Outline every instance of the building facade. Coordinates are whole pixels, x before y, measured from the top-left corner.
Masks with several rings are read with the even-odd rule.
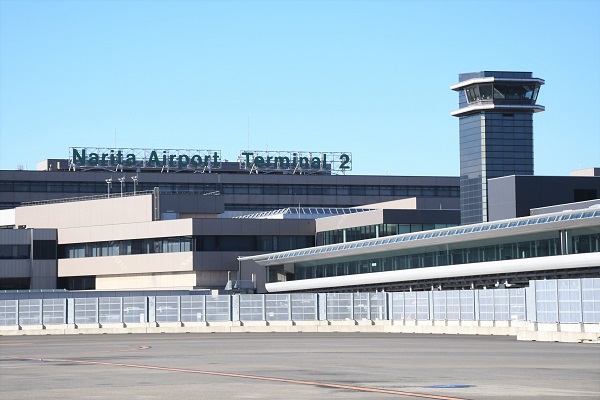
[[[598,277],[600,270],[600,202],[595,205],[580,209],[506,220],[352,242],[341,244],[240,258],[242,275],[266,269],[265,291],[272,292],[315,291],[355,291],[376,290],[395,291],[488,288],[503,286],[526,286],[531,279],[582,277]]]
[[[533,113],[544,111],[544,107],[536,103],[540,87],[544,84],[544,80],[532,77],[531,72],[512,72],[482,71],[480,72],[459,74],[459,83],[451,86],[452,90],[459,92],[459,109],[451,113],[459,119],[460,145],[460,197],[461,219],[463,224],[475,223],[488,221],[488,179],[510,175],[534,175],[533,142]]]
[[[153,190],[156,186],[164,193],[219,193],[224,196],[225,216],[233,216],[254,211],[274,210],[289,207],[351,207],[412,197],[429,199],[439,207],[459,209],[459,181],[456,177],[336,175],[329,174],[253,173],[239,169],[238,163],[224,163],[223,168],[209,173],[197,173],[188,170],[167,172],[159,170],[139,171],[76,170],[58,169],[50,167],[46,170],[28,171],[0,171],[0,209],[10,209],[27,202],[106,194],[109,190],[114,194]],[[123,179],[122,187],[117,178]],[[66,160],[61,165],[69,165]]]

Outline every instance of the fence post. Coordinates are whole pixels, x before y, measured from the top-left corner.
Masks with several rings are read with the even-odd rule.
[[[388,293],[384,291],[382,292],[383,296],[383,312],[382,319],[386,320],[390,320],[388,306]]]
[[[119,308],[119,319],[120,323],[124,323],[123,316],[123,296],[119,297],[119,303],[120,307]]]
[[[555,283],[555,296],[556,316],[556,323],[560,323],[561,322],[560,313],[559,292],[559,284],[558,280],[553,280]],[[565,233],[566,235],[566,230]]]
[[[41,299],[37,300],[39,301],[38,306],[39,304],[39,314],[38,325],[43,325],[43,300]]]
[[[428,294],[428,301],[429,305],[428,310],[429,311],[428,320],[434,321],[434,300],[433,291],[429,291]]]
[[[150,296],[146,297],[146,305],[147,311],[146,309],[147,321],[145,322],[151,323],[155,323],[156,321],[156,297],[154,296]]]
[[[536,292],[536,281],[530,279],[529,286],[525,288],[526,312],[526,321],[537,322],[537,315]]]
[[[583,288],[582,282],[582,278],[580,278],[578,279],[579,291],[579,302],[580,318],[579,323],[584,323],[584,318],[583,291],[582,286]]]
[[[318,320],[327,320],[327,294],[325,293],[318,293],[317,296],[317,300],[318,312],[317,316]]]
[[[241,300],[241,296],[240,294],[236,294],[234,295],[230,295],[229,297],[232,302],[232,314],[231,321],[240,321]]]
[[[473,300],[473,304],[474,320],[477,321],[477,325],[479,326],[480,324],[480,316],[479,295],[479,289],[473,289],[474,293]]]
[[[67,314],[66,323],[69,324],[75,324],[75,298],[68,298],[66,299],[67,303]]]

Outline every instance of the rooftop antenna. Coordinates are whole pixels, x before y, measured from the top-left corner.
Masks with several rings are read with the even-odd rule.
[[[120,183],[121,192],[120,196],[123,197],[123,190],[125,179],[125,175],[122,177],[118,178],[118,179]]]
[[[112,175],[109,179],[105,179],[105,181],[107,184],[108,192],[108,196],[106,197],[110,198],[110,191],[112,184]]]
[[[133,179],[134,187],[134,195],[136,195],[136,191],[138,180],[138,176],[136,173],[136,175],[131,177],[132,181]]]

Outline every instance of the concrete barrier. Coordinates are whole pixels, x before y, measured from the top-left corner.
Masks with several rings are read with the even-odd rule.
[[[7,326],[0,327],[0,336],[42,335],[89,334],[136,334],[159,333],[260,333],[317,332],[330,333],[342,332],[351,333],[404,333],[463,335],[493,335],[516,336],[517,340],[534,341],[588,343],[600,343],[600,324],[581,324],[540,323],[524,321],[483,321],[405,320],[361,320],[310,321],[232,321],[210,322],[126,323],[92,324],[40,325]]]

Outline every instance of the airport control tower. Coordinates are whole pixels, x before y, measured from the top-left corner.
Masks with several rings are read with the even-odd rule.
[[[451,86],[452,90],[459,92],[459,109],[450,114],[459,118],[460,132],[460,189],[461,223],[468,224],[488,221],[487,200],[487,179],[510,175],[533,175],[534,170],[533,145],[533,113],[544,111],[544,106],[536,104],[540,87],[544,84],[544,79],[534,78],[530,72],[483,71],[471,73],[459,73],[459,83]]]

